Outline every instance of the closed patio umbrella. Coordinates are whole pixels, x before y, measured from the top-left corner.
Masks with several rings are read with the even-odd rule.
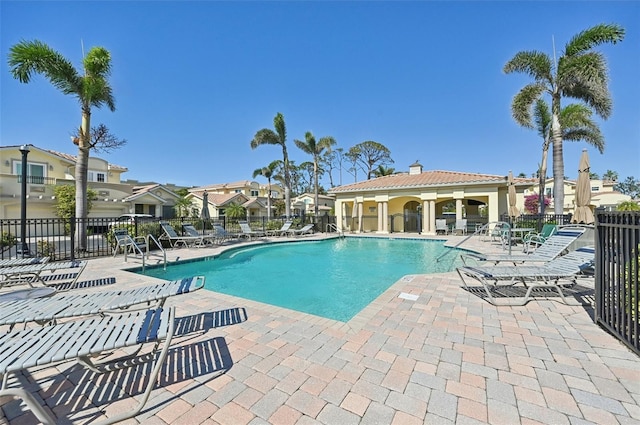
[[[589,206],[591,199],[590,172],[590,166],[588,154],[586,149],[584,149],[580,158],[577,182],[575,192],[575,202],[576,208],[572,220],[573,223],[594,224],[594,216]]]
[[[211,218],[210,215],[208,207],[208,192],[205,190],[203,193],[203,199],[202,197],[203,205],[201,213],[201,219],[205,220],[209,220]]]
[[[509,216],[513,219],[517,218],[520,214],[518,209],[516,206],[516,193],[515,184],[513,178],[512,171],[509,171],[508,180],[508,190]]]

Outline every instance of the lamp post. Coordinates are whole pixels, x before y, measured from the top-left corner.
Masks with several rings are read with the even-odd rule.
[[[27,190],[27,156],[30,150],[28,145],[22,145],[19,149],[22,155],[21,172],[21,247],[20,251],[23,259],[26,256],[30,256],[29,248],[26,242],[26,218],[27,206],[26,202]]]

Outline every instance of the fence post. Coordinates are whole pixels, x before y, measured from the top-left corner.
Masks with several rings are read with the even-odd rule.
[[[76,224],[76,220],[75,216],[72,216],[69,221],[70,227],[69,226],[70,232],[71,254],[71,261],[75,261],[75,236]]]

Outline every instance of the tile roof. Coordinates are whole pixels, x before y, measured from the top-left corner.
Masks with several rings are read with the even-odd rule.
[[[240,193],[219,194],[213,193],[208,192],[208,203],[217,206],[221,206],[229,203],[234,200],[238,197],[247,198],[244,194]],[[201,199],[203,198],[203,194],[204,190],[200,190],[191,192],[193,195]],[[238,202],[243,203],[246,201],[243,199]]]
[[[394,174],[343,186],[336,187],[329,190],[329,193],[334,193],[371,190],[409,188],[416,187],[457,185],[485,183],[506,183],[507,176],[438,170],[432,170],[413,175],[406,173]],[[536,179],[515,178],[516,184],[530,184],[536,181]]]
[[[60,157],[68,161],[70,161],[74,163],[77,161],[77,156],[72,155],[70,154],[59,152],[47,149],[43,149],[43,150],[52,154]],[[110,163],[107,160],[109,167],[109,169],[114,170],[123,171],[127,171],[129,170],[125,167],[124,167]]]

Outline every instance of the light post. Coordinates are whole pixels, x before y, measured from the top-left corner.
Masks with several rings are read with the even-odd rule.
[[[27,205],[26,201],[27,197],[27,156],[30,150],[28,145],[22,145],[19,150],[22,154],[21,175],[21,247],[20,251],[23,259],[26,256],[30,256],[29,248],[26,242],[26,221]]]

